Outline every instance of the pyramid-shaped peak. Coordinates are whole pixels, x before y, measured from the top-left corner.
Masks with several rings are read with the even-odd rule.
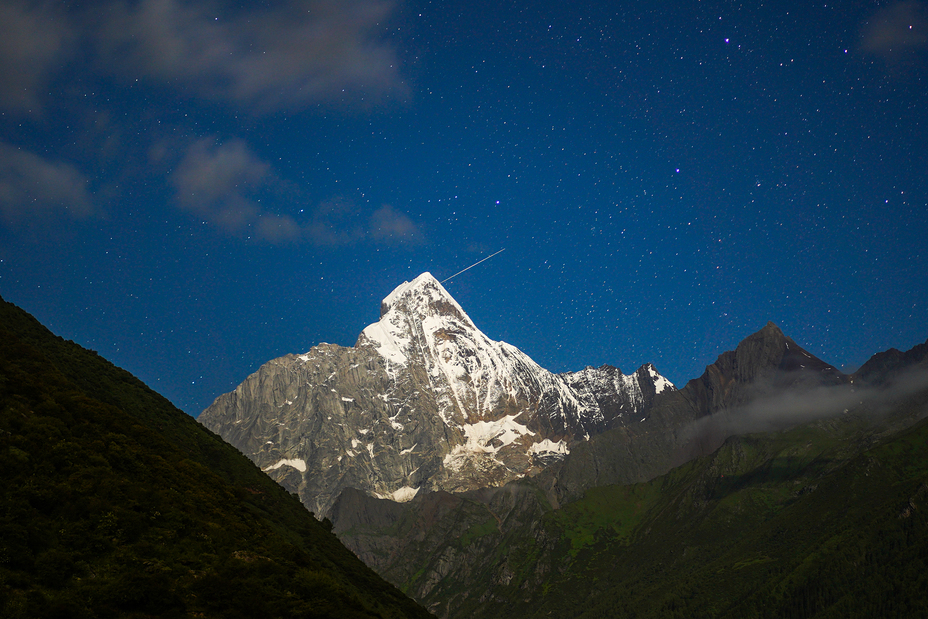
[[[411,281],[405,281],[397,287],[383,299],[381,306],[381,316],[403,299],[419,295],[423,292],[427,293],[431,290],[444,295],[450,296],[437,280],[428,272],[424,272]]]
[[[781,329],[772,321],[768,321],[766,324],[758,333],[762,335],[769,336],[785,337]]]
[[[380,315],[382,317],[392,310],[420,319],[430,316],[439,315],[448,315],[460,318],[472,324],[459,304],[431,273],[424,272],[411,281],[404,282],[398,286],[382,300]]]
[[[764,366],[770,365],[774,366],[778,364],[786,352],[790,349],[790,344],[796,346],[794,342],[786,336],[774,322],[768,322],[763,328],[747,337],[738,344],[735,353],[739,360],[739,365]]]
[[[791,338],[783,333],[779,327],[772,322],[768,322],[761,330],[745,338],[735,350],[736,365],[741,378],[745,380],[752,380],[761,373],[775,368],[779,371],[792,372],[802,370],[819,372],[824,379],[833,382],[841,382],[844,375],[831,365],[804,349]]]

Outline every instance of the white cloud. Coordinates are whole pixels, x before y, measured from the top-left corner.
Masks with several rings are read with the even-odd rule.
[[[87,187],[89,179],[70,163],[49,160],[37,154],[0,142],[0,216],[8,225],[35,221],[49,216],[66,215],[75,218],[84,218],[96,213]]]
[[[712,452],[729,436],[780,430],[791,426],[836,416],[848,411],[863,412],[872,415],[882,415],[898,402],[928,388],[928,367],[920,365],[901,372],[887,385],[845,384],[825,386],[808,386],[779,390],[769,385],[756,385],[758,396],[744,406],[719,412],[699,419],[680,431],[684,453],[700,455]]]
[[[406,215],[397,211],[391,205],[385,205],[372,213],[370,220],[370,235],[374,240],[387,242],[416,244],[423,240],[423,236],[418,226]]]
[[[209,204],[228,199],[230,195],[240,194],[247,189],[260,185],[268,174],[270,166],[252,153],[243,140],[235,139],[220,144],[213,138],[203,138],[193,143],[188,149],[173,175],[172,180],[178,192],[178,198],[181,203],[195,210],[199,208],[207,208]]]
[[[64,63],[75,35],[64,16],[53,10],[48,3],[31,3],[4,0],[0,5],[0,107],[15,111],[40,110],[43,98],[43,90],[52,72]]]
[[[88,7],[63,10],[57,3],[7,0],[0,2],[0,107],[17,111],[40,111],[53,76],[74,59],[78,50],[93,50],[94,70],[103,74],[116,74],[134,80],[139,77],[151,78],[179,91],[220,102],[233,101],[256,112],[291,110],[326,101],[373,102],[384,97],[405,97],[409,91],[400,73],[397,55],[386,36],[386,25],[396,7],[392,0],[293,0],[229,11],[227,6],[208,0],[105,0]]]
[[[902,0],[879,9],[866,24],[862,33],[862,46],[864,51],[881,56],[890,60],[899,58],[915,50],[928,48],[928,10],[923,2],[916,0]]]
[[[321,246],[343,246],[365,241],[396,245],[412,245],[424,242],[425,238],[418,225],[407,215],[398,211],[389,205],[384,205],[370,213],[364,212],[351,202],[346,200],[331,200],[320,203],[314,210],[311,219],[306,228],[308,238],[315,244]]]
[[[192,3],[179,0],[143,0],[137,3],[112,2],[100,33],[100,44],[107,61],[127,75],[143,74],[173,85],[178,84],[204,97],[254,105],[261,110],[287,109],[341,97],[346,90],[376,96],[405,93],[405,86],[399,74],[395,52],[382,38],[384,23],[394,9],[392,3],[377,0],[315,0],[282,3],[269,10],[251,11],[233,14],[209,2]]]
[[[252,152],[244,141],[237,139],[221,142],[211,137],[198,140],[189,145],[170,177],[178,206],[233,236],[248,236],[272,243],[305,242],[324,247],[338,247],[368,241],[390,244],[414,244],[424,241],[423,236],[413,219],[386,204],[368,214],[349,201],[336,199],[320,202],[302,224],[289,215],[275,213],[263,208],[256,197],[260,194],[282,194],[284,185],[270,165]]]
[[[262,240],[277,243],[298,240],[301,236],[300,228],[291,217],[274,214],[262,209],[252,195],[266,186],[275,182],[270,165],[251,152],[243,140],[236,139],[221,143],[212,138],[202,138],[189,146],[170,179],[176,191],[176,200],[180,206],[215,225],[228,234],[239,236],[253,235]]]

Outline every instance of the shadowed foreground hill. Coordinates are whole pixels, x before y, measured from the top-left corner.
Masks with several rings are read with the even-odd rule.
[[[430,615],[366,567],[299,503],[243,456],[128,373],[87,350],[53,335],[26,313],[0,299],[0,617],[68,617],[426,617]]]

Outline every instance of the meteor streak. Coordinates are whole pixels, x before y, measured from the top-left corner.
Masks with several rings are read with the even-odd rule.
[[[506,250],[504,248],[471,265],[449,277],[445,279],[440,282],[442,284],[470,269],[489,259],[502,252]]]

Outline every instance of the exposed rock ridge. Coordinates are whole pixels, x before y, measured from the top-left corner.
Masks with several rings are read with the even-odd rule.
[[[873,384],[883,384],[890,380],[899,376],[902,371],[908,371],[918,368],[923,370],[928,368],[928,341],[903,352],[893,348],[874,355],[851,376],[852,381]]]

